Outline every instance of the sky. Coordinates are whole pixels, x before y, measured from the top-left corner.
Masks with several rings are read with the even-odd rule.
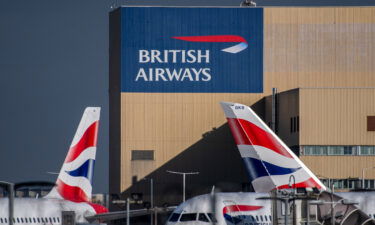
[[[102,106],[93,189],[93,193],[108,193],[108,72],[108,13],[120,5],[203,6],[239,6],[241,0],[125,0],[32,0],[0,0],[0,169],[0,180],[12,182],[33,181],[55,181],[57,176],[46,172],[59,172],[85,107],[90,106]],[[321,0],[317,1],[277,0],[256,1],[258,6],[357,6],[375,5],[374,0]]]

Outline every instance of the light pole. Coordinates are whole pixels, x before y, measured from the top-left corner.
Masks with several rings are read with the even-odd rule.
[[[143,178],[143,180],[145,180],[149,179],[150,181],[150,203],[151,209],[154,209],[153,192],[153,179],[151,178]],[[151,210],[151,216],[150,225],[153,225],[153,214]]]
[[[154,199],[153,199],[154,197],[153,188],[154,190],[153,185],[153,178],[143,178],[143,180],[150,180],[150,201],[151,209],[153,209],[154,205]]]
[[[196,175],[200,173],[198,172],[185,172],[169,171],[167,170],[168,173],[179,174],[179,175],[183,175],[183,202],[185,202],[185,193],[186,179],[186,175]]]
[[[362,168],[362,188],[365,189],[365,170],[374,169],[375,169],[375,167],[369,167],[365,168]]]

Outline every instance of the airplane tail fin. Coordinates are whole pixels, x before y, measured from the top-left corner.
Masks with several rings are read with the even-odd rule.
[[[243,159],[252,184],[256,192],[268,192],[277,189],[288,189],[290,184],[292,188],[313,188],[315,187],[322,190],[326,190],[326,188],[320,181],[304,164],[251,109],[250,107],[236,103],[221,102],[221,105],[227,118],[229,126],[240,153]],[[288,182],[293,174],[295,180],[291,179],[292,183]]]
[[[84,112],[64,162],[57,179],[56,185],[46,197],[47,198],[56,198],[68,200],[75,202],[87,202],[91,200],[92,188],[92,179],[94,170],[94,166],[96,154],[96,148],[98,131],[100,112],[100,107],[87,107]]]

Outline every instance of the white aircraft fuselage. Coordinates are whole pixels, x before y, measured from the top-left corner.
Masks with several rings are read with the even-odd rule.
[[[208,194],[197,196],[186,201],[178,206],[167,221],[166,225],[206,225],[213,222],[213,218],[215,218],[216,225],[233,225],[237,224],[242,225],[272,225],[272,220],[271,201],[267,200],[258,200],[259,197],[270,197],[269,193],[217,193],[214,195]],[[375,193],[371,192],[347,192],[345,193],[334,193],[337,195],[353,202],[358,202],[358,208],[360,209],[372,218],[375,218]],[[301,207],[301,201],[297,199],[296,204],[297,209]],[[300,211],[297,215],[297,222],[302,220],[301,219]]]
[[[49,199],[41,198],[37,199],[33,198],[14,198],[14,224],[61,224],[62,211],[75,211],[76,222],[80,223],[87,222],[85,218],[87,216],[91,216],[97,214],[94,207],[100,207],[99,205],[95,205],[91,206],[92,203],[88,203],[84,202],[78,203],[60,199]],[[0,224],[8,224],[8,198],[2,198],[0,201]]]

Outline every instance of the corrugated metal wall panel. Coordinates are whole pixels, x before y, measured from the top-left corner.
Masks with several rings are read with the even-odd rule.
[[[368,115],[375,115],[375,88],[329,88],[325,89],[319,88],[302,88],[300,91],[300,145],[375,145],[375,132],[367,132],[366,119]]]
[[[277,87],[280,92],[298,87],[375,87],[375,66],[373,62],[375,51],[375,7],[360,8],[350,7],[348,8],[265,8],[264,13],[264,39],[265,51],[264,55],[265,93],[270,94],[271,87]]]

